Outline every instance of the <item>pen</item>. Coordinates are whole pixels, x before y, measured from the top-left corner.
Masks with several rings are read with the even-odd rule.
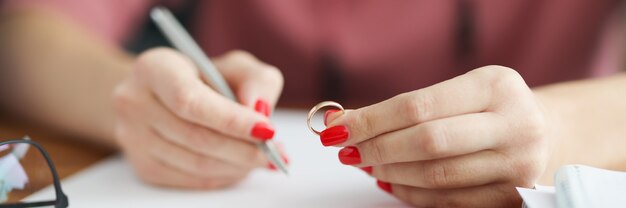
[[[186,55],[196,64],[200,71],[205,77],[210,85],[221,94],[234,101],[237,101],[236,97],[222,76],[211,61],[187,32],[168,9],[160,6],[157,6],[152,9],[150,14],[151,18],[166,37],[179,51]],[[266,142],[257,143],[257,145],[263,152],[270,162],[285,174],[288,174],[287,168],[283,161],[274,144],[270,141],[264,141]]]

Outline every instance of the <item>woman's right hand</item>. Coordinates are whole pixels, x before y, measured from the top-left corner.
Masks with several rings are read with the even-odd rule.
[[[116,139],[126,158],[132,165],[137,175],[144,181],[152,184],[172,187],[209,189],[223,187],[234,183],[245,177],[253,168],[268,167],[268,161],[254,143],[272,139],[274,132],[268,117],[279,97],[283,86],[283,79],[279,70],[260,61],[248,53],[240,51],[234,51],[213,59],[216,66],[224,76],[236,95],[239,102],[232,101],[217,92],[204,82],[202,76],[192,61],[175,50],[164,48],[156,48],[144,52],[136,59],[133,72],[117,86],[113,94],[113,100],[116,114]]]

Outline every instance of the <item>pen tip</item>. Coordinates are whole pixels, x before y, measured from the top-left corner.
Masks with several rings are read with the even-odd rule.
[[[286,169],[280,169],[283,174],[288,176],[289,174],[288,170]]]

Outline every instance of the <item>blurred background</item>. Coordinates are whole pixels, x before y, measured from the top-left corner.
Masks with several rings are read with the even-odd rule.
[[[502,65],[516,69],[532,88],[560,82],[613,75],[625,69],[626,27],[626,9],[624,1],[614,0],[446,0],[432,1],[410,0],[379,1],[351,0],[270,0],[248,1],[217,0],[201,1],[97,0],[0,0],[0,139],[11,138],[34,132],[33,138],[53,138],[42,143],[50,148],[54,159],[61,162],[61,175],[69,174],[113,152],[109,145],[97,145],[80,138],[61,144],[53,142],[70,134],[74,137],[109,136],[113,133],[94,128],[112,120],[113,115],[100,115],[103,111],[110,110],[110,95],[113,87],[130,72],[136,55],[150,48],[169,45],[148,17],[148,10],[156,4],[171,8],[209,56],[216,56],[235,49],[248,51],[263,61],[279,68],[285,77],[285,87],[278,106],[304,108],[323,100],[334,100],[353,108],[378,102],[401,93],[422,88],[448,79],[484,65]],[[63,124],[58,118],[72,118],[74,122],[85,124],[80,128]],[[93,96],[97,99],[72,100],[62,99],[67,96],[87,98]]]

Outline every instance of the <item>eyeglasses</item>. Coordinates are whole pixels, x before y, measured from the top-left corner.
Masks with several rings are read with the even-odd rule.
[[[66,208],[69,204],[68,197],[63,193],[57,171],[49,156],[48,152],[38,143],[25,136],[24,138],[4,141],[0,143],[0,208],[52,207],[59,208]],[[55,199],[29,202],[30,201],[19,201],[28,194],[39,189],[44,185],[48,185],[51,179],[56,195]],[[37,151],[27,152],[34,147]],[[29,169],[25,170],[22,165],[26,165]]]

